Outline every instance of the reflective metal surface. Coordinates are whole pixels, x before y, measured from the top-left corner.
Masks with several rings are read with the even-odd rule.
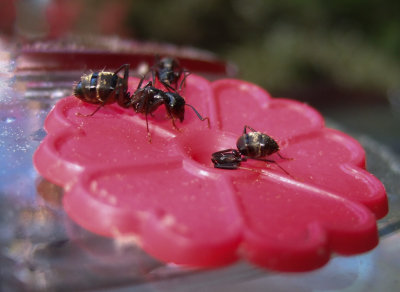
[[[80,291],[85,290],[108,291],[147,291],[357,291],[400,291],[400,230],[400,160],[390,148],[370,137],[367,133],[351,132],[363,145],[367,152],[368,170],[382,180],[386,187],[390,203],[390,214],[378,223],[381,241],[377,248],[366,254],[349,257],[336,256],[328,265],[314,272],[288,274],[274,273],[256,268],[244,263],[212,271],[197,271],[160,263],[136,247],[132,239],[109,239],[94,235],[77,226],[66,216],[61,205],[62,189],[41,178],[33,167],[32,155],[46,133],[43,129],[44,118],[57,100],[69,93],[68,87],[38,79],[35,86],[26,79],[16,78],[13,54],[2,54],[0,62],[0,250],[0,291]],[[334,118],[340,118],[341,123],[328,122],[328,126],[347,130],[346,120],[333,110],[329,115]],[[32,93],[37,87],[50,93],[45,99]],[[363,115],[363,112],[353,112],[352,115]]]

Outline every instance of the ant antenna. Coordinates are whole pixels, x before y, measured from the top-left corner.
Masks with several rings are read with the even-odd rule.
[[[275,153],[282,159],[287,160],[294,160],[294,158],[290,158],[282,156],[279,152]]]
[[[285,173],[292,178],[295,179],[295,177],[294,177],[286,170],[277,162],[273,160],[270,160],[267,159],[263,161],[270,162],[271,162],[275,164]]]
[[[280,164],[275,161],[275,164],[284,172],[292,178],[295,179],[292,175],[281,166],[280,165]]]
[[[256,158],[246,157],[248,158],[256,160],[261,161],[272,163],[273,163],[279,167],[282,171],[292,178],[295,179],[295,177],[294,177],[285,169],[276,161],[274,160],[262,158]]]
[[[201,121],[207,120],[208,124],[208,128],[210,128],[210,121],[208,117],[204,117],[204,119],[199,113],[192,105],[185,103],[185,105],[191,107]]]

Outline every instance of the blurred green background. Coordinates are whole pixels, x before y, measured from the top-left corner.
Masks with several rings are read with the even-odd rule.
[[[394,90],[399,86],[400,76],[400,1],[354,0],[325,1],[321,0],[294,0],[290,1],[254,0],[245,1],[233,0],[227,1],[197,0],[193,1],[177,0],[161,1],[149,0],[131,5],[127,22],[131,34],[140,39],[149,39],[199,47],[208,49],[237,64],[242,78],[252,81],[266,88],[274,95],[289,95],[293,97],[305,98],[309,95],[317,95],[324,94],[333,97],[339,93],[346,95],[346,98],[358,98],[353,95],[363,95],[366,100],[387,96],[389,90]]]

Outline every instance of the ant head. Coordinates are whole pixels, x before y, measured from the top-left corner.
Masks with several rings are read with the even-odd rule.
[[[177,93],[171,92],[167,92],[165,93],[168,97],[168,108],[174,118],[178,118],[181,123],[184,119],[185,110],[184,105],[185,107],[185,102],[184,98]]]
[[[244,134],[238,138],[236,145],[239,151],[242,155],[248,156],[250,151],[249,146],[249,139],[248,134]]]
[[[160,66],[164,67],[162,68],[167,68],[172,69],[176,67],[179,67],[179,63],[175,58],[167,57],[163,57],[159,62]]]

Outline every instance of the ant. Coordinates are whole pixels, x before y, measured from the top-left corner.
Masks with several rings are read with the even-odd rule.
[[[270,159],[266,159],[265,157],[275,153],[282,159],[291,160],[293,159],[280,156],[278,143],[271,137],[263,133],[257,131],[245,124],[242,136],[239,137],[236,144],[238,149],[227,149],[213,153],[211,158],[215,168],[230,169],[237,169],[240,165],[242,161],[246,161],[248,159],[252,159],[266,162],[275,163],[283,172],[292,177],[290,174],[275,161]],[[251,132],[247,133],[247,129],[251,129]]]
[[[151,140],[148,123],[148,114],[152,114],[158,107],[164,104],[166,108],[168,116],[171,118],[174,128],[177,129],[174,119],[177,118],[182,122],[184,119],[185,105],[191,107],[201,121],[207,120],[210,129],[210,122],[208,117],[202,117],[192,105],[186,103],[183,97],[177,93],[177,91],[171,87],[174,92],[164,91],[153,86],[152,81],[143,87],[141,87],[144,80],[145,76],[142,77],[135,92],[131,96],[128,90],[129,64],[124,64],[114,72],[96,72],[82,75],[81,79],[74,88],[74,95],[81,100],[93,104],[100,104],[91,114],[85,115],[77,113],[82,116],[92,116],[101,108],[106,105],[116,102],[123,108],[128,108],[132,106],[136,113],[144,113],[146,117],[146,124],[149,141]],[[123,77],[118,76],[118,73],[124,69]]]
[[[131,101],[128,105],[132,105],[136,113],[144,113],[146,118],[146,125],[149,141],[151,141],[151,137],[148,124],[148,115],[153,113],[156,109],[162,105],[164,105],[166,109],[168,115],[171,119],[174,128],[178,129],[175,123],[175,118],[179,119],[181,123],[184,119],[185,110],[184,106],[189,106],[195,113],[201,121],[207,120],[209,129],[210,127],[210,121],[208,117],[203,118],[195,108],[191,105],[186,103],[184,98],[175,91],[174,92],[164,91],[153,86],[152,80],[150,81],[143,87],[141,87],[145,77],[142,77],[135,92],[133,93]]]
[[[155,84],[156,78],[164,86],[167,91],[180,91],[186,79],[191,73],[187,69],[182,68],[178,60],[174,58],[168,57],[161,58],[156,54],[155,60],[155,64],[151,68],[152,76],[153,80],[153,84]],[[178,82],[182,75],[184,76],[178,87]]]
[[[93,104],[99,104],[95,111],[88,115],[78,114],[84,116],[92,116],[102,107],[107,104],[111,104],[117,102],[121,107],[128,108],[131,97],[128,91],[129,64],[124,64],[114,72],[107,72],[103,71],[99,72],[95,72],[88,74],[81,75],[81,80],[77,83],[74,89],[74,95],[81,100]],[[122,79],[118,74],[121,70],[125,71]]]

